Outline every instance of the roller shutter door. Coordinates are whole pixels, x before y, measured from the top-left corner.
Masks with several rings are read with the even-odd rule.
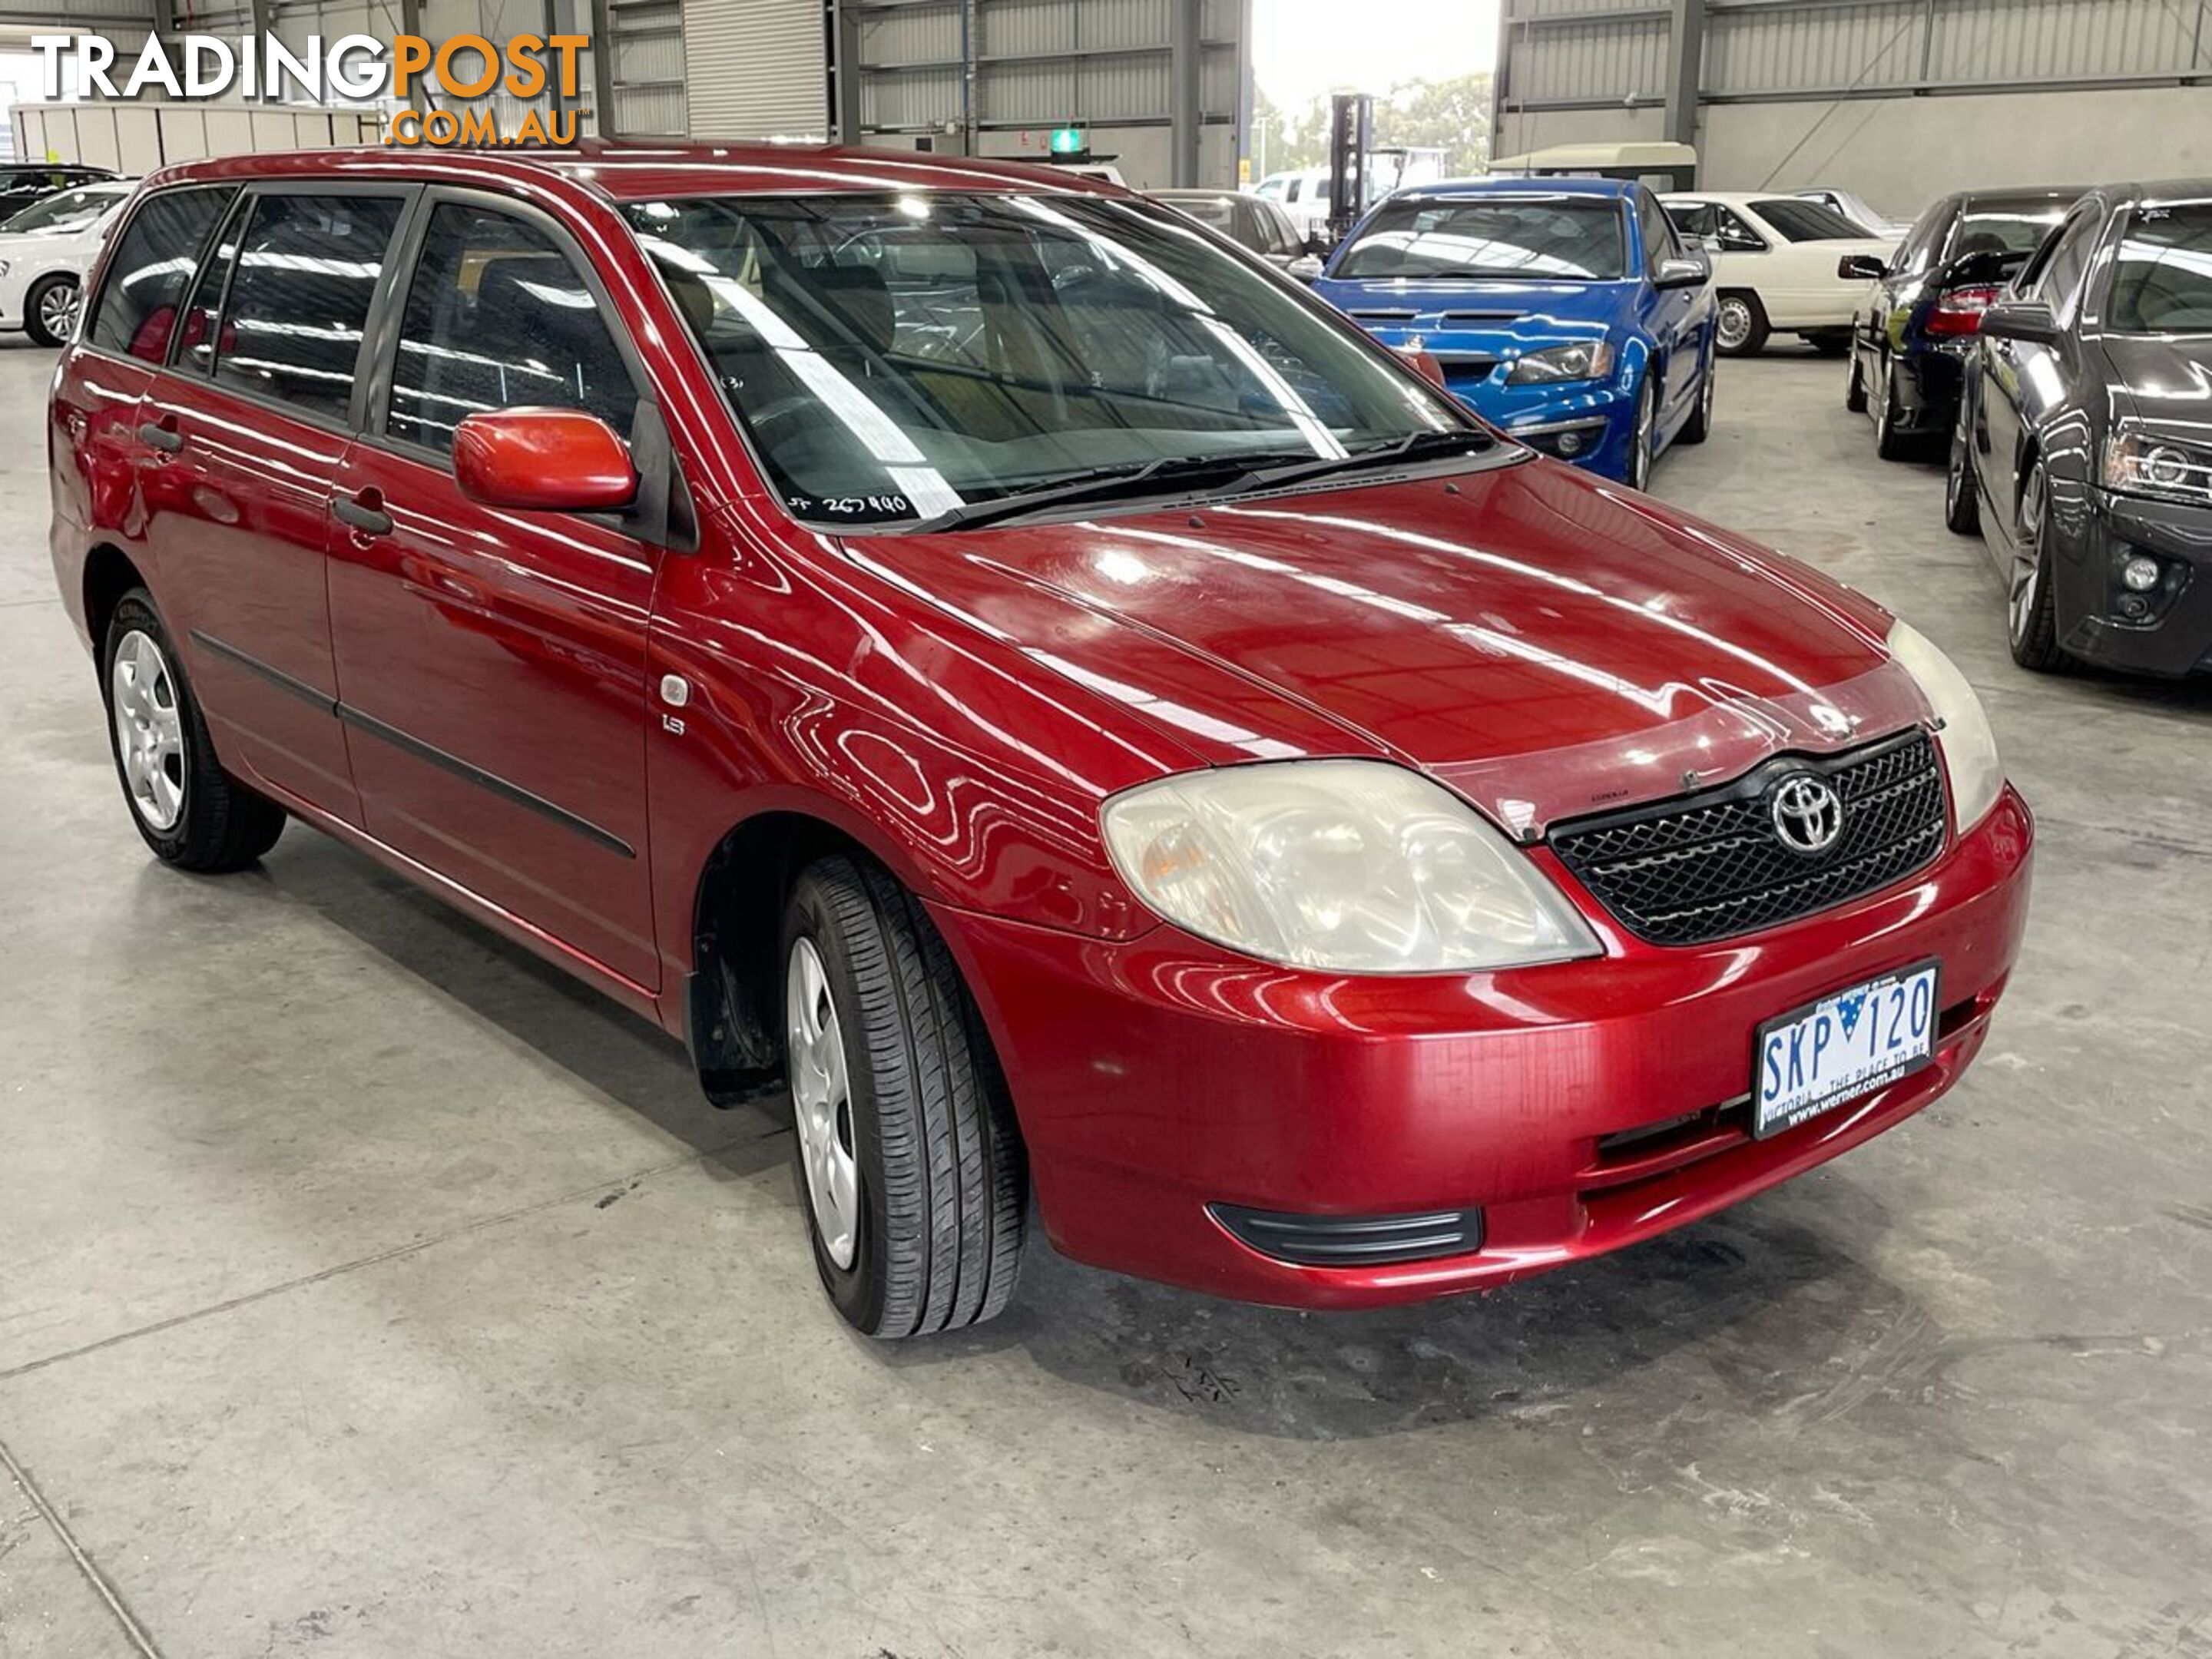
[[[690,133],[698,138],[823,137],[828,127],[823,6],[821,0],[684,0],[685,76]]]

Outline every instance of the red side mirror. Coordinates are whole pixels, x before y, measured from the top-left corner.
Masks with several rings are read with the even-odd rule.
[[[619,509],[634,501],[639,483],[627,446],[602,419],[578,410],[524,406],[470,416],[457,428],[453,451],[456,479],[465,495],[485,506],[537,511],[593,512]]]

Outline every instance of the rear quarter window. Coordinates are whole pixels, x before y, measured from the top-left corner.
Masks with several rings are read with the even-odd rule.
[[[139,203],[116,246],[83,338],[91,345],[157,365],[165,361],[178,310],[206,243],[235,194],[232,187],[189,187],[161,191]]]

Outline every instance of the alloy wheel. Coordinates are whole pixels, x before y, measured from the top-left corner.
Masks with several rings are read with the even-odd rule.
[[[185,771],[182,719],[174,682],[160,646],[146,633],[133,629],[118,642],[111,671],[111,699],[117,749],[133,806],[149,828],[165,833],[176,825],[183,811]]]
[[[2041,538],[2047,506],[2047,485],[2039,466],[2031,473],[2021,502],[2018,534],[2015,538],[2008,574],[2008,623],[2014,642],[2028,638],[2038,599],[2041,570]]]
[[[854,1147],[851,1089],[840,1018],[824,966],[812,939],[802,936],[793,943],[786,977],[789,1077],[808,1198],[823,1252],[838,1269],[851,1269],[857,1254],[860,1212],[860,1182]]]
[[[1733,350],[1742,346],[1748,338],[1752,330],[1752,317],[1748,303],[1739,297],[1729,297],[1719,301],[1715,337],[1722,349]]]
[[[40,296],[39,313],[40,324],[55,337],[66,341],[74,337],[81,303],[81,288],[75,283],[59,283],[48,287]]]

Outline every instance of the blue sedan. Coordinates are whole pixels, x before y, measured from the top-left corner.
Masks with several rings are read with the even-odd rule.
[[[1648,188],[1614,179],[1494,178],[1427,185],[1391,195],[1369,212],[1335,252],[1316,289],[1386,344],[1433,358],[1450,391],[1480,415],[1520,441],[1579,466],[1643,488],[1653,461],[1671,442],[1702,442],[1712,419],[1716,302],[1704,248],[1682,241]]]

